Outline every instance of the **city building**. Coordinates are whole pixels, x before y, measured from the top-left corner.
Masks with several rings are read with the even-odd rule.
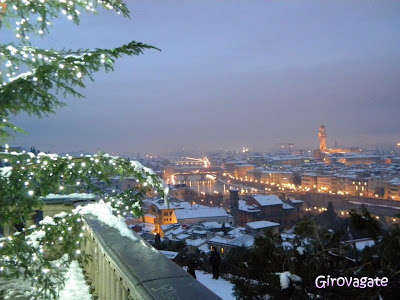
[[[354,153],[336,153],[334,154],[323,154],[323,161],[328,164],[339,163],[341,163],[347,165],[360,165],[365,164],[369,165],[373,163],[377,163],[376,164],[385,162],[385,160],[381,157],[377,155],[366,154]]]
[[[240,226],[245,226],[246,223],[257,221],[265,221],[265,220],[281,224],[281,228],[285,228],[294,224],[294,223],[301,215],[303,211],[302,207],[304,202],[300,200],[287,200],[283,201],[275,195],[263,195],[256,194],[252,195],[247,195],[241,204],[241,209],[239,210],[238,219],[236,224]]]
[[[222,223],[227,223],[233,225],[233,217],[226,212],[223,208],[217,207],[206,207],[197,205],[187,209],[175,209],[173,215],[173,219],[175,223],[184,224],[196,224],[204,222],[210,222],[210,221]]]
[[[384,193],[384,197],[387,199],[396,200],[400,200],[400,178],[394,178],[390,180],[385,182]]]
[[[314,151],[314,157],[318,159],[322,160],[326,163],[332,163],[337,161],[331,158],[331,155],[335,154],[356,153],[360,153],[360,147],[341,147],[339,148],[335,146],[335,148],[327,148],[327,135],[325,125],[322,124],[319,128],[318,134],[319,144],[319,149]],[[349,164],[356,164],[357,160],[353,160],[349,158],[348,160],[345,159],[337,162]],[[363,160],[358,160],[361,161]]]
[[[255,166],[253,165],[248,164],[245,164],[241,165],[237,165],[235,166],[234,177],[237,179],[247,179],[247,173],[250,171],[255,169]]]
[[[255,246],[254,245],[254,235],[247,234],[239,232],[233,235],[223,236],[216,236],[209,240],[208,243],[209,248],[214,247],[218,250],[221,255],[225,255],[230,249],[240,247],[246,247],[246,248]]]
[[[289,186],[293,184],[293,172],[286,171],[268,170],[267,170],[263,168],[259,168],[252,170],[248,171],[246,177],[245,175],[245,179],[251,182],[259,183],[263,183],[272,185],[283,186]]]
[[[279,156],[273,156],[271,157],[267,160],[267,164],[272,165],[276,165],[280,166],[284,165],[288,166],[288,165],[292,166],[305,164],[306,163],[310,163],[311,160],[310,157],[305,157],[297,155],[281,155]]]
[[[315,173],[303,173],[305,174],[301,174],[301,185],[302,189],[307,190],[312,190],[317,188],[317,174]]]
[[[336,177],[329,175],[319,175],[316,177],[317,181],[317,191],[328,192],[336,191]]]
[[[155,226],[155,232],[162,234],[163,230],[162,225],[178,224],[196,224],[204,222],[212,222],[227,223],[233,226],[234,218],[222,208],[218,207],[209,207],[201,205],[192,205],[191,203],[181,200],[169,201],[168,205],[165,204],[163,199],[155,199],[150,201],[151,203],[149,206],[147,213],[149,221],[154,220]],[[153,218],[149,216],[155,216]]]
[[[196,193],[194,189],[190,188],[190,187],[183,183],[181,183],[179,184],[171,185],[169,191],[169,196],[175,199],[179,199],[188,200],[185,198],[189,195],[192,195]]]
[[[279,233],[279,228],[280,224],[278,223],[277,223],[264,220],[260,221],[250,222],[245,224],[246,232],[256,235],[263,235],[265,231],[266,230],[270,230],[274,233]]]

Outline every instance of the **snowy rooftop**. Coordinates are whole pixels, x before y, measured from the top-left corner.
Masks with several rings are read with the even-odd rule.
[[[400,178],[393,178],[393,179],[388,181],[389,184],[393,185],[400,186]]]
[[[335,157],[346,158],[379,158],[379,156],[378,155],[368,154],[349,153],[342,153],[344,154],[339,153],[341,154],[332,154],[331,156]]]
[[[197,239],[193,240],[191,239],[187,239],[186,242],[187,245],[193,246],[197,247],[206,243],[208,241],[205,239]]]
[[[310,176],[314,177],[318,175],[315,173],[305,173],[300,176]]]
[[[165,232],[171,230],[176,227],[176,224],[168,224],[166,225],[160,225],[161,229]]]
[[[226,163],[224,164],[245,164],[248,162],[244,160],[229,160],[224,162]]]
[[[171,234],[178,235],[184,232],[185,230],[181,227],[180,227],[168,233]]]
[[[193,207],[189,209],[183,209],[175,210],[175,213],[177,220],[187,219],[200,218],[223,217],[227,217],[228,216],[226,212],[223,208],[215,207],[205,207],[197,208]]]
[[[277,174],[288,175],[292,175],[293,173],[289,171],[275,171],[269,170],[265,170],[261,173]]]
[[[159,252],[166,256],[168,258],[172,260],[176,258],[175,257],[179,254],[178,252],[170,251],[163,250],[159,250]]]
[[[176,239],[181,240],[183,240],[189,237],[191,235],[183,233],[182,234],[176,235]]]
[[[222,224],[218,222],[214,221],[210,221],[212,222],[203,222],[202,224],[205,228],[210,229],[221,228],[222,226]],[[229,228],[231,227],[230,224],[226,223],[225,222],[225,227]]]
[[[239,247],[242,246],[246,247],[250,247],[254,245],[254,236],[245,234],[239,234],[234,238],[232,239],[228,238],[220,237],[217,236],[209,240],[209,243],[213,243],[225,245],[230,246],[235,246]]]
[[[207,231],[203,230],[193,230],[193,233],[196,234],[201,234],[199,235],[207,234]]]
[[[208,245],[209,244],[204,244],[200,246],[199,245],[198,250],[199,250],[207,254],[208,253],[211,251]]]
[[[290,209],[294,209],[294,207],[286,203],[283,203],[282,208],[287,210]]]
[[[164,200],[162,199],[155,199],[157,200],[152,200],[150,203],[156,206],[157,206],[157,208],[161,210],[164,209],[182,209],[193,208],[197,207],[198,208],[203,207],[205,206],[197,205],[193,205],[192,207],[191,203],[184,201],[170,201],[168,206],[166,206]]]
[[[289,199],[289,202],[290,200],[292,204],[296,204],[303,203],[305,202],[303,200]]]
[[[269,221],[263,220],[265,221],[258,221],[246,223],[247,226],[253,229],[258,229],[267,228],[276,227],[280,225],[281,224]]]
[[[235,228],[228,232],[228,235],[235,237],[239,235],[240,234],[245,231],[245,228],[243,227],[235,227]]]
[[[262,206],[278,205],[282,205],[283,203],[284,202],[275,195],[262,195],[257,194],[251,196]]]
[[[145,232],[153,232],[155,229],[155,224],[149,223],[142,223],[144,222],[140,223],[128,225],[129,228],[134,228],[132,227],[138,226],[142,227],[142,231]]]
[[[260,211],[257,207],[256,205],[247,205],[246,201],[242,200],[237,201],[239,202],[239,210],[249,212],[255,213]]]

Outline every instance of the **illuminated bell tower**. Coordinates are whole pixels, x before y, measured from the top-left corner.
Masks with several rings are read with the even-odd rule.
[[[319,140],[320,147],[320,151],[325,151],[327,150],[326,143],[326,135],[325,126],[322,124],[319,128],[318,136]]]

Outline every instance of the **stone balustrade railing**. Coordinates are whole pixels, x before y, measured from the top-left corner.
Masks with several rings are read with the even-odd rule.
[[[112,228],[100,222],[94,217],[86,215],[85,220],[87,229],[82,246],[82,250],[92,258],[85,264],[84,268],[95,298],[102,300],[163,299],[179,299],[186,300],[203,299],[211,300],[220,298],[200,283],[180,267],[166,257],[136,234],[137,241],[122,237],[117,229]]]

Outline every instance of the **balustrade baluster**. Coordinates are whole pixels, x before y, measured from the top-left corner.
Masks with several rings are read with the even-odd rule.
[[[94,281],[95,293],[98,294],[99,286],[99,273],[100,269],[99,264],[99,254],[98,256],[99,251],[97,246],[94,246],[93,264],[94,270]],[[94,242],[96,241],[92,240],[93,243],[96,243]]]
[[[124,300],[128,300],[128,291],[126,287],[124,286],[122,286],[121,293],[122,291],[122,295],[121,299]]]
[[[111,300],[112,292],[111,283],[112,285],[112,271],[111,266],[109,261],[107,261],[106,264],[107,271],[106,272],[106,299]]]
[[[101,262],[100,277],[100,290],[99,292],[100,296],[100,300],[107,300],[105,297],[106,279],[106,271],[105,258],[103,253],[101,251],[100,253]]]
[[[119,277],[117,273],[116,275],[115,282],[116,282],[115,299],[118,300],[122,300],[122,287],[123,289],[122,282],[122,278]]]

